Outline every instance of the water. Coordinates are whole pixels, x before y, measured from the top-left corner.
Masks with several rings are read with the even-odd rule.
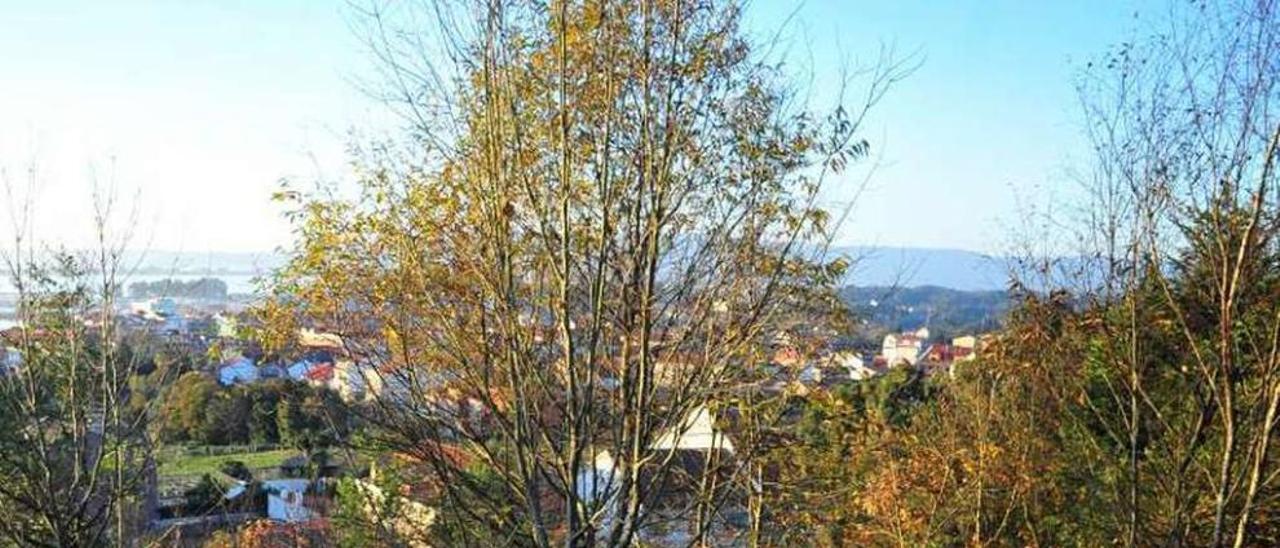
[[[120,282],[127,296],[130,284],[137,282],[152,282],[169,279],[187,282],[205,278],[216,278],[226,283],[229,294],[251,294],[257,292],[257,286],[254,281],[258,275],[250,274],[229,273],[208,275],[200,274],[140,274],[124,277]],[[8,276],[0,278],[0,294],[16,292]],[[0,308],[3,308],[3,303],[0,303]]]

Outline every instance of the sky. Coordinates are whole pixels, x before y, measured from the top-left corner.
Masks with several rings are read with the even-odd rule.
[[[116,217],[136,220],[132,247],[192,252],[266,252],[289,242],[289,226],[270,197],[283,177],[302,182],[343,177],[350,131],[390,124],[382,106],[361,92],[355,83],[368,76],[369,57],[351,29],[353,14],[346,0],[116,0],[51,0],[7,3],[0,27],[0,164],[19,196],[0,195],[0,206],[10,206],[32,189],[35,237],[76,247],[88,242],[93,187],[112,189],[120,199]],[[781,36],[781,54],[798,77],[813,81],[816,97],[831,95],[841,59],[870,59],[885,44],[921,63],[877,105],[864,130],[876,157],[831,184],[824,198],[832,205],[847,203],[869,167],[876,166],[836,243],[964,249],[998,254],[1012,226],[1028,207],[1069,198],[1076,183],[1069,173],[1087,163],[1073,82],[1084,63],[1131,36],[1138,23],[1134,16],[1154,9],[1136,0],[1095,0],[1071,2],[959,1],[754,0],[747,9],[747,26],[756,37]],[[0,208],[0,237],[11,232],[11,207]],[[27,185],[26,168],[36,164],[35,185]]]

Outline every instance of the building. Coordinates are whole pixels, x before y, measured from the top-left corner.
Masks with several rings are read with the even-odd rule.
[[[301,329],[298,333],[298,346],[311,350],[325,350],[334,352],[341,351],[344,347],[341,337],[335,334],[319,332],[311,329]]]
[[[240,357],[224,363],[219,367],[218,371],[219,383],[226,386],[256,382],[259,378],[259,372],[253,361],[244,357]]]
[[[312,372],[326,366],[332,369],[333,359],[327,353],[319,352],[313,352],[293,363],[287,369],[288,376],[292,379],[300,382],[314,380],[320,375],[325,375],[322,373],[316,374]]]
[[[735,447],[728,437],[715,428],[709,411],[704,407],[700,407],[690,412],[683,422],[677,426],[673,430],[666,432],[653,443],[652,449],[724,450],[732,453]]]
[[[848,372],[849,379],[855,381],[861,381],[878,375],[882,372],[866,362],[858,353],[850,351],[839,351],[831,354],[825,359],[829,367],[836,367],[841,368]]]
[[[958,362],[966,362],[976,359],[977,353],[977,349],[979,342],[977,337],[971,335],[954,338],[952,342],[953,361]]]
[[[267,493],[267,517],[273,520],[291,523],[308,521],[317,515],[306,503],[306,495],[311,483],[308,479],[276,479],[263,481],[263,488]]]
[[[824,379],[824,371],[816,364],[809,364],[802,369],[797,376],[797,380],[802,383],[809,384],[813,384],[822,383]]]
[[[135,301],[130,303],[130,310],[136,315],[142,316],[151,319],[156,320],[178,315],[178,304],[172,299],[167,297],[140,301]]]
[[[704,406],[690,411],[681,423],[673,425],[650,446],[657,457],[647,463],[639,473],[638,480],[652,486],[658,493],[651,502],[652,510],[665,525],[658,530],[644,530],[637,534],[653,545],[669,545],[682,544],[692,526],[688,511],[698,498],[704,495],[719,497],[725,502],[712,518],[715,530],[724,530],[732,520],[725,516],[741,514],[745,497],[740,485],[727,481],[735,468],[735,447],[729,436],[716,426],[711,412]],[[579,495],[586,501],[603,501],[605,529],[616,514],[618,481],[614,480],[620,466],[607,450],[589,456],[591,463],[582,467],[578,474]],[[709,487],[699,480],[710,475],[719,478]]]
[[[949,345],[941,343],[934,343],[929,346],[924,356],[925,361],[937,363],[950,363],[953,359],[953,348]]]
[[[328,387],[333,382],[335,366],[331,363],[320,363],[309,369],[304,376],[304,380],[308,383],[318,387]]]
[[[774,353],[771,360],[771,364],[788,368],[800,366],[804,362],[804,358],[798,349],[793,346],[784,346],[777,349]]]
[[[16,373],[20,370],[22,363],[22,357],[21,353],[17,348],[0,345],[0,374],[9,374]]]
[[[881,354],[890,366],[905,365],[915,365],[922,357],[925,340],[928,334],[927,328],[911,332],[886,335],[883,340]]]

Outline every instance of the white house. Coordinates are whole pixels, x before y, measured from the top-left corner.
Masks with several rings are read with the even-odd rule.
[[[257,368],[253,362],[247,358],[240,357],[223,364],[218,371],[220,385],[229,386],[235,384],[256,382],[259,378],[259,373]]]
[[[681,423],[663,434],[653,445],[652,449],[678,449],[719,450],[734,451],[734,447],[731,441],[722,433],[715,429],[710,413],[705,407],[698,407],[690,412]]]
[[[663,492],[659,493],[650,510],[664,525],[657,527],[647,526],[636,533],[653,545],[674,545],[687,544],[693,525],[686,508],[679,505],[687,503],[691,488],[687,481],[693,474],[720,473],[718,468],[713,472],[704,467],[709,458],[722,459],[734,459],[735,446],[724,433],[716,429],[712,415],[707,408],[700,406],[690,411],[681,422],[660,435],[650,448],[656,451],[670,451],[670,477],[685,479],[662,483]],[[618,483],[615,479],[620,467],[607,450],[595,454],[590,463],[582,466],[578,473],[578,494],[585,501],[600,504],[600,530],[606,530],[616,518],[619,508]],[[726,516],[734,512],[730,507],[723,507],[711,519],[723,525]],[[712,487],[719,497],[728,489],[733,489],[719,482],[720,487]]]
[[[886,335],[883,340],[881,354],[889,365],[892,366],[904,363],[915,366],[923,351],[925,338],[919,335],[923,334],[927,336],[928,330],[923,328],[915,332]]]
[[[617,465],[608,451],[603,451],[595,456],[592,467],[580,470],[578,474],[578,494],[583,500],[592,501],[612,496],[618,487],[613,481],[613,475]]]
[[[705,407],[698,407],[689,413],[683,421],[659,437],[650,448],[660,450],[723,450],[731,453],[735,450],[732,442],[722,433],[715,428],[710,414]],[[591,467],[582,469],[578,474],[579,495],[588,501],[612,496],[618,487],[612,480],[617,466],[609,451],[603,451],[595,456]]]
[[[954,338],[952,341],[953,353],[955,362],[964,362],[976,359],[976,352],[978,344],[978,338],[970,335]]]
[[[849,351],[842,351],[831,354],[828,359],[829,366],[840,367],[848,371],[850,379],[854,381],[861,381],[878,375],[880,372],[866,363],[858,353]]]
[[[262,482],[264,489],[267,493],[267,514],[269,519],[286,522],[300,522],[309,520],[315,517],[315,513],[304,504],[305,495],[311,481],[305,479],[277,479]]]

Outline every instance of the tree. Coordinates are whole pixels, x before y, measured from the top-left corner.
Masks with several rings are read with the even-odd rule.
[[[223,462],[220,468],[221,472],[232,478],[247,482],[253,479],[252,471],[247,466],[244,462],[236,460],[229,460]]]
[[[31,201],[18,197],[14,181],[3,180],[14,240],[0,255],[16,294],[18,327],[5,331],[3,344],[17,351],[19,365],[0,376],[0,511],[10,518],[0,521],[0,538],[13,545],[122,545],[142,529],[148,483],[155,470],[149,420],[154,407],[130,404],[130,380],[142,365],[137,352],[130,352],[114,316],[123,251],[129,239],[129,227],[119,230],[113,221],[114,195],[95,181],[92,223],[95,245],[92,251],[76,253],[47,248],[28,239],[32,212]],[[38,188],[38,172],[31,168],[28,192]]]
[[[225,491],[222,485],[208,473],[202,475],[197,484],[186,490],[184,494],[188,510],[196,515],[203,515],[219,509],[224,505],[226,499],[224,495]]]
[[[715,516],[729,489],[751,490],[742,472],[750,451],[691,480],[702,492],[665,517],[655,512],[661,483],[677,472],[675,452],[654,449],[659,437],[688,429],[687,419],[700,409],[730,413],[733,391],[758,378],[765,341],[788,313],[832,311],[838,301],[832,287],[846,266],[823,255],[837,219],[817,201],[824,181],[867,153],[869,144],[855,136],[863,116],[905,69],[889,59],[865,73],[868,89],[855,107],[816,117],[797,105],[795,92],[740,29],[740,3],[717,0],[634,2],[436,2],[418,18],[397,19],[376,8],[368,12],[372,42],[390,78],[392,104],[412,124],[409,146],[379,145],[358,152],[361,195],[353,200],[283,191],[281,197],[300,200],[293,215],[300,236],[292,261],[277,281],[280,297],[267,312],[294,311],[287,324],[319,327],[341,334],[348,353],[371,369],[379,395],[363,412],[373,446],[416,458],[446,486],[438,504],[467,500],[462,531],[481,531],[518,543],[631,545],[659,520],[683,521],[696,540],[726,528]],[[465,467],[479,461],[497,478],[497,488],[475,481]],[[394,28],[398,21],[425,21],[426,28]],[[617,466],[605,471],[592,465],[607,457]]]
[[[249,438],[250,416],[250,402],[241,391],[218,389],[214,395],[205,402],[205,407],[201,410],[204,416],[201,438],[206,444],[221,445],[247,442]]]
[[[302,389],[282,398],[276,408],[277,427],[281,443],[295,447],[303,451],[308,465],[316,464],[318,458],[323,463],[326,448],[330,446],[341,436],[347,434],[345,427],[339,423],[345,420],[346,414],[328,392],[306,389]]]
[[[129,285],[129,292],[132,298],[137,299],[164,297],[173,297],[196,298],[221,301],[226,299],[227,293],[227,286],[224,281],[216,278],[201,278],[197,280],[186,281],[171,279],[156,280],[151,282],[143,281],[134,282]]]
[[[208,414],[207,409],[219,390],[218,384],[204,374],[192,371],[184,374],[175,381],[168,391],[161,409],[161,436],[168,441],[206,440]]]
[[[1085,82],[1091,126],[1098,152],[1097,195],[1107,203],[1109,233],[1099,235],[1112,269],[1101,305],[1113,312],[1103,318],[1107,330],[1097,337],[1107,376],[1123,372],[1122,405],[1107,426],[1124,433],[1128,464],[1125,505],[1129,543],[1154,535],[1173,542],[1219,545],[1275,541],[1258,501],[1268,497],[1275,412],[1280,403],[1280,382],[1273,294],[1277,208],[1274,169],[1280,121],[1275,115],[1280,57],[1280,21],[1274,1],[1183,7],[1166,30],[1148,40],[1118,48],[1100,77]]]
[[[249,428],[249,434],[250,442],[256,444],[272,444],[281,442],[278,426],[277,414],[282,388],[279,383],[269,382],[250,385],[249,390],[250,405]]]

